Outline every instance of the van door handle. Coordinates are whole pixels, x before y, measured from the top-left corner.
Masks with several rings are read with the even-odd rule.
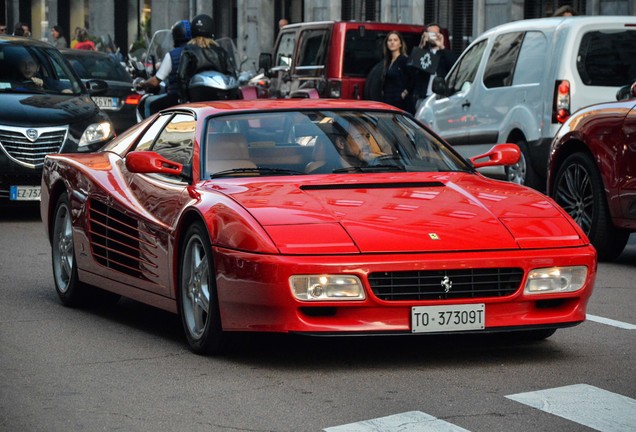
[[[466,100],[461,104],[462,108],[466,108],[470,107],[471,103],[467,100]]]

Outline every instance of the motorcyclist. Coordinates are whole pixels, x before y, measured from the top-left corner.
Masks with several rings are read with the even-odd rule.
[[[179,103],[179,93],[177,79],[177,71],[180,63],[181,55],[184,47],[191,38],[191,29],[189,20],[179,20],[171,28],[174,48],[167,53],[164,57],[159,68],[154,76],[144,81],[137,83],[136,87],[142,90],[150,92],[156,91],[162,81],[166,81],[166,93],[149,96],[145,99],[144,112],[144,118],[146,118],[162,109],[175,105]]]
[[[188,92],[188,85],[192,77],[196,74],[203,71],[214,70],[224,74],[236,77],[236,71],[235,66],[226,51],[213,40],[214,24],[213,18],[205,14],[201,14],[194,17],[191,22],[192,40],[184,47],[177,74],[177,78],[179,85],[180,102],[204,100],[206,99],[205,95],[198,95],[193,92]]]

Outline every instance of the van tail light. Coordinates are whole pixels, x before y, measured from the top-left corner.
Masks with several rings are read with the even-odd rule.
[[[560,81],[556,81],[556,85],[554,102],[553,115],[553,122],[560,123],[564,123],[570,115],[570,84],[568,80],[562,80]]]
[[[337,80],[329,80],[328,82],[327,97],[330,98],[338,98],[338,99],[342,97],[342,82]]]
[[[139,94],[131,94],[126,97],[125,102],[126,105],[137,105],[139,102],[142,96]]]

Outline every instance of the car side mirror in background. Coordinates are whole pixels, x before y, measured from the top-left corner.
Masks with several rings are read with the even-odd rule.
[[[108,89],[108,85],[106,81],[100,80],[91,79],[84,83],[88,90],[90,95],[97,95],[105,93]]]
[[[263,70],[264,75],[269,78],[271,77],[270,68],[271,70],[272,64],[272,55],[269,53],[261,53],[259,56],[259,61],[258,65],[260,70],[258,71]]]
[[[630,85],[626,85],[622,87],[617,91],[616,96],[617,101],[630,99],[636,97],[636,82],[634,82],[634,83]]]
[[[446,97],[448,96],[448,88],[445,79],[442,77],[435,77],[432,84],[432,91],[436,94]]]
[[[470,158],[475,168],[479,168],[491,166],[507,166],[516,164],[520,160],[521,154],[519,147],[516,144],[506,143],[504,144],[498,144],[492,147],[487,153],[475,156]],[[486,160],[479,161],[484,158]]]

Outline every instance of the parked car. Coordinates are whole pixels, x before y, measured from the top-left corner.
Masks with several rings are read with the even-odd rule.
[[[91,98],[107,91],[107,83],[101,80],[90,80],[84,85],[58,50],[47,43],[23,37],[1,36],[0,44],[0,205],[5,205],[18,201],[38,201],[40,196],[41,171],[45,155],[51,153],[70,153],[95,151],[113,136],[113,128],[106,114],[100,111]]]
[[[114,126],[116,133],[121,133],[137,122],[135,111],[141,97],[133,88],[131,76],[123,65],[112,56],[102,52],[83,50],[67,49],[61,51],[64,57],[70,62],[74,69],[82,80],[88,80],[97,79],[106,81],[109,89],[100,95],[91,96],[96,104],[107,113]]]
[[[636,82],[629,91],[629,85],[616,96],[627,99],[601,104],[593,105],[578,111],[566,121],[551,144],[548,183],[548,191],[551,197],[566,210],[583,229],[597,250],[600,260],[613,260],[621,254],[631,233],[636,231]]]
[[[138,124],[92,155],[47,156],[42,182],[41,214],[51,243],[54,285],[63,304],[75,305],[96,292],[93,287],[127,297],[180,314],[190,347],[196,352],[218,353],[231,332],[259,331],[321,335],[356,334],[408,334],[462,332],[511,332],[521,338],[546,338],[559,328],[583,323],[596,274],[596,252],[579,226],[551,199],[532,189],[482,176],[474,167],[512,163],[520,157],[516,145],[503,143],[470,164],[430,131],[398,109],[378,102],[319,99],[283,99],[197,103],[170,108]]]
[[[633,79],[636,68],[636,16],[577,16],[516,21],[499,26],[485,32],[471,43],[446,77],[434,80],[433,94],[423,104],[415,116],[442,136],[462,154],[469,157],[484,151],[495,143],[516,142],[522,151],[521,161],[513,166],[488,172],[541,190],[545,188],[550,144],[561,124],[575,111],[588,105],[612,100],[618,88]]]
[[[382,60],[384,41],[388,32],[396,30],[403,34],[409,53],[413,46],[418,45],[425,27],[417,25],[371,22],[361,22],[349,21],[343,22],[323,21],[292,24],[285,26],[278,35],[273,54],[261,53],[259,60],[259,69],[263,69],[267,80],[263,80],[260,87],[256,89],[252,97],[264,97],[281,98],[285,97],[363,99],[366,79],[375,65]]]

